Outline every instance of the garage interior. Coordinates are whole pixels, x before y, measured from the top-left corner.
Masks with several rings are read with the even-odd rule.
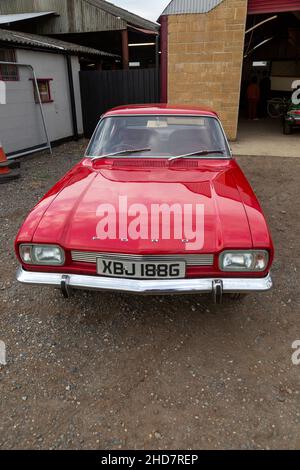
[[[298,152],[300,129],[295,129],[292,135],[284,135],[282,118],[275,119],[270,117],[267,110],[269,100],[277,97],[291,99],[293,82],[300,79],[300,11],[286,11],[282,12],[274,11],[262,14],[254,14],[250,11],[247,18],[245,40],[243,69],[242,73],[241,92],[239,116],[238,141],[233,145],[235,153],[242,154],[257,154],[263,151],[267,154],[292,156],[296,156]],[[257,120],[250,120],[248,114],[247,88],[253,77],[257,77],[261,92],[261,97],[257,112]]]

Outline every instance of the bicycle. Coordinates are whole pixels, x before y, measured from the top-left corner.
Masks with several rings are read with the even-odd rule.
[[[273,119],[278,119],[284,116],[287,112],[289,108],[290,104],[290,100],[286,98],[282,98],[278,97],[272,99],[268,101],[267,111],[269,116]]]

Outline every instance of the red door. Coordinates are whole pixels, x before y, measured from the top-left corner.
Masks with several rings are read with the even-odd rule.
[[[300,0],[248,0],[248,14],[253,14],[274,13],[293,11],[300,11]]]

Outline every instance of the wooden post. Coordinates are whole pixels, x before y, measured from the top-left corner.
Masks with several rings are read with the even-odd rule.
[[[126,70],[129,68],[129,56],[128,37],[128,30],[126,29],[127,30],[122,30],[121,35],[122,33],[122,51],[123,65],[123,69]]]

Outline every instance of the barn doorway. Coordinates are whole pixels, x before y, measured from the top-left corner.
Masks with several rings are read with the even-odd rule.
[[[299,148],[300,128],[293,128],[292,135],[284,135],[284,116],[287,112],[293,91],[293,84],[300,79],[300,1],[282,2],[258,2],[254,0],[250,0],[246,28],[243,69],[242,74],[241,93],[239,115],[238,140],[236,145],[239,154],[247,153],[254,154],[283,154],[288,153],[297,154],[297,144]],[[254,115],[249,106],[249,87],[251,83],[256,83],[260,91],[260,98]],[[286,11],[298,6],[298,10]],[[275,106],[269,103],[274,100]],[[253,90],[251,86],[250,97]],[[277,106],[276,101],[281,104]]]

